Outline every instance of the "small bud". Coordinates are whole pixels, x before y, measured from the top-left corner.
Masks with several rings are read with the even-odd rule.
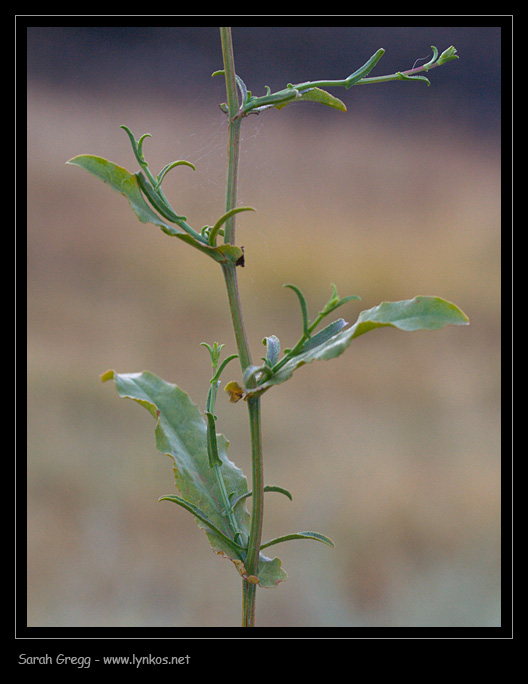
[[[454,46],[451,46],[441,53],[440,57],[438,59],[437,64],[438,66],[446,62],[454,59],[458,59],[458,55],[456,54],[457,50]]]

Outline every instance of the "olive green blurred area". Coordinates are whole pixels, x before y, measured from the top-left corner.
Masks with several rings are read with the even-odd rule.
[[[293,346],[302,331],[297,297],[281,285],[292,282],[305,291],[312,319],[328,299],[334,282],[340,295],[359,294],[362,302],[350,302],[338,312],[352,324],[360,311],[386,300],[408,299],[418,294],[438,295],[456,303],[470,318],[470,326],[411,334],[383,328],[361,337],[338,359],[310,364],[262,397],[266,483],[290,489],[294,501],[273,492],[266,495],[264,539],[309,529],[333,538],[335,549],[310,541],[292,541],[271,548],[290,577],[276,588],[257,590],[257,625],[265,627],[314,626],[500,626],[500,149],[496,141],[453,123],[394,125],[387,110],[380,116],[354,115],[354,89],[343,96],[348,113],[297,105],[247,118],[243,125],[239,204],[256,207],[237,218],[237,243],[244,246],[246,265],[237,274],[254,361],[265,355],[262,338],[277,334],[283,347]],[[156,452],[153,417],[132,402],[120,399],[111,383],[102,384],[99,375],[112,367],[119,372],[149,370],[180,386],[204,410],[211,368],[203,342],[225,344],[225,355],[235,351],[220,267],[197,251],[136,219],[125,199],[66,160],[80,153],[99,154],[133,171],[138,168],[121,124],[127,124],[137,137],[149,131],[143,150],[156,174],[167,162],[185,158],[197,168],[177,167],[164,180],[165,195],[196,230],[223,214],[227,123],[217,105],[225,96],[220,78],[205,84],[210,94],[183,101],[139,92],[93,92],[54,86],[35,79],[28,87],[28,626],[156,627],[236,626],[240,623],[241,582],[232,563],[214,555],[190,514],[157,498],[175,492],[170,458]],[[245,402],[231,404],[222,391],[217,400],[218,429],[230,440],[229,457],[251,476]],[[241,381],[239,368],[231,362],[223,379]],[[444,67],[456,80],[458,63]],[[430,98],[435,83],[421,94]]]

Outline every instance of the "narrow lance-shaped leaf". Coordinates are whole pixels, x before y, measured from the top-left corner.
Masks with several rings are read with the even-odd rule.
[[[165,166],[160,172],[157,177],[157,181],[155,189],[159,188],[164,178],[169,171],[178,166],[183,165],[188,166],[194,170],[196,170],[195,166],[192,163],[185,160],[178,160],[170,163]]]
[[[310,322],[308,317],[306,300],[300,288],[295,285],[289,283],[282,286],[292,289],[294,291],[298,298],[301,309],[302,318],[303,324],[303,333],[307,336],[309,336],[309,328]]]
[[[214,247],[215,243],[216,237],[222,226],[229,218],[238,213],[245,211],[255,211],[253,207],[238,207],[232,209],[224,214],[214,225],[209,232],[208,239],[210,245]]]
[[[327,536],[317,532],[309,531],[305,532],[302,532],[285,535],[272,539],[262,544],[261,548],[267,548],[273,545],[287,541],[301,539],[310,539],[319,541],[328,545],[328,546],[335,547],[334,542]]]
[[[320,346],[335,335],[347,325],[347,322],[341,318],[335,321],[324,328],[305,342],[302,348],[301,353],[305,352]]]
[[[286,496],[292,502],[292,496],[290,492],[284,488],[276,486],[264,486],[264,492],[277,492],[281,493]],[[243,495],[231,500],[231,510],[233,510],[237,504],[249,497],[252,496],[252,491],[248,491]]]

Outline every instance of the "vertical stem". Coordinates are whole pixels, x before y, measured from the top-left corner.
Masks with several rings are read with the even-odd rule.
[[[255,627],[255,609],[256,589],[256,585],[243,581],[243,588],[242,627]]]
[[[229,306],[235,338],[241,366],[243,371],[252,364],[251,355],[245,329],[238,287],[237,275],[235,266],[231,264],[222,264]]]
[[[233,47],[230,27],[220,27],[223,60],[224,64],[229,123],[228,142],[228,162],[225,203],[225,212],[229,211],[236,206],[238,167],[240,144],[240,133],[242,118],[235,119],[239,107],[234,60]],[[225,243],[235,244],[235,216],[227,220],[224,229]]]
[[[252,397],[247,400],[249,414],[252,462],[252,513],[247,555],[245,565],[248,576],[257,576],[262,530],[264,489],[261,426],[260,397]],[[228,159],[225,212],[234,208],[236,204],[241,118],[235,119],[238,109],[238,101],[231,31],[229,27],[220,27],[226,85],[229,123]],[[249,347],[245,330],[238,288],[236,266],[229,264],[222,264],[232,321],[242,372],[252,363]],[[255,611],[256,585],[243,580],[242,626],[252,628],[255,624]],[[233,216],[225,223],[225,243],[235,244],[235,217]]]
[[[234,66],[234,57],[231,31],[231,27],[220,27],[221,44],[225,75],[229,115],[231,120],[234,117],[238,104],[236,80],[236,74]]]
[[[228,153],[228,164],[225,202],[226,212],[236,207],[238,166],[240,147],[240,133],[242,118],[235,121],[230,120],[229,126]],[[226,222],[224,228],[224,242],[230,244],[235,244],[235,216],[231,216]]]
[[[263,520],[264,485],[263,470],[263,457],[261,433],[261,420],[260,397],[251,397],[247,400],[249,413],[251,442],[253,503],[248,550],[245,565],[248,575],[257,575]],[[252,585],[244,581],[244,591],[249,590]],[[247,626],[254,626],[254,591],[253,594],[253,624]]]

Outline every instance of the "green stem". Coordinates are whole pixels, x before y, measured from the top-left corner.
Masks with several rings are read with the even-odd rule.
[[[437,62],[435,63],[430,63],[411,69],[383,76],[363,78],[354,85],[361,85],[383,83],[398,80],[402,80],[402,75],[412,77],[417,74],[424,72],[427,72],[442,65]]]
[[[240,145],[240,133],[242,118],[235,119],[239,108],[231,31],[230,27],[220,27],[222,50],[224,65],[229,122],[228,145],[228,163],[225,204],[226,213],[236,207],[238,168]],[[235,244],[235,217],[231,216],[226,222],[224,231],[225,243]]]
[[[256,585],[243,581],[243,597],[242,620],[242,627],[250,627],[255,626],[255,609],[256,589]]]
[[[245,329],[241,304],[239,293],[236,268],[232,263],[224,263],[222,266],[228,299],[235,339],[241,366],[243,373],[248,366],[252,365],[251,355]]]
[[[260,398],[253,397],[247,400],[249,414],[252,461],[252,480],[253,502],[249,541],[245,565],[248,577],[257,575],[262,532],[264,490],[260,408]],[[225,211],[228,212],[235,208],[236,204],[241,118],[235,119],[239,106],[238,101],[231,31],[229,27],[221,27],[220,31],[226,84],[229,124],[228,161]],[[235,338],[242,371],[252,364],[243,318],[238,286],[236,266],[228,262],[222,265]],[[252,628],[255,624],[255,609],[256,585],[243,579],[243,595],[242,626]],[[235,215],[231,215],[225,225],[225,243],[235,244]]]
[[[262,453],[260,397],[251,397],[247,400],[249,411],[251,443],[253,495],[253,512],[251,522],[249,543],[245,566],[249,575],[257,575],[262,530],[263,516],[264,485]]]
[[[238,119],[234,121],[230,120],[229,127],[228,154],[228,174],[226,186],[226,196],[225,201],[226,213],[236,207],[238,168],[240,145],[240,131],[242,119]],[[227,244],[235,244],[235,215],[231,215],[227,220],[225,224],[224,235],[224,242]]]
[[[261,434],[260,397],[249,397],[248,402],[251,436],[253,498],[253,505],[248,550],[245,563],[248,577],[257,576],[263,523],[264,484]],[[244,580],[243,582],[242,627],[255,627],[255,621],[256,585]]]

